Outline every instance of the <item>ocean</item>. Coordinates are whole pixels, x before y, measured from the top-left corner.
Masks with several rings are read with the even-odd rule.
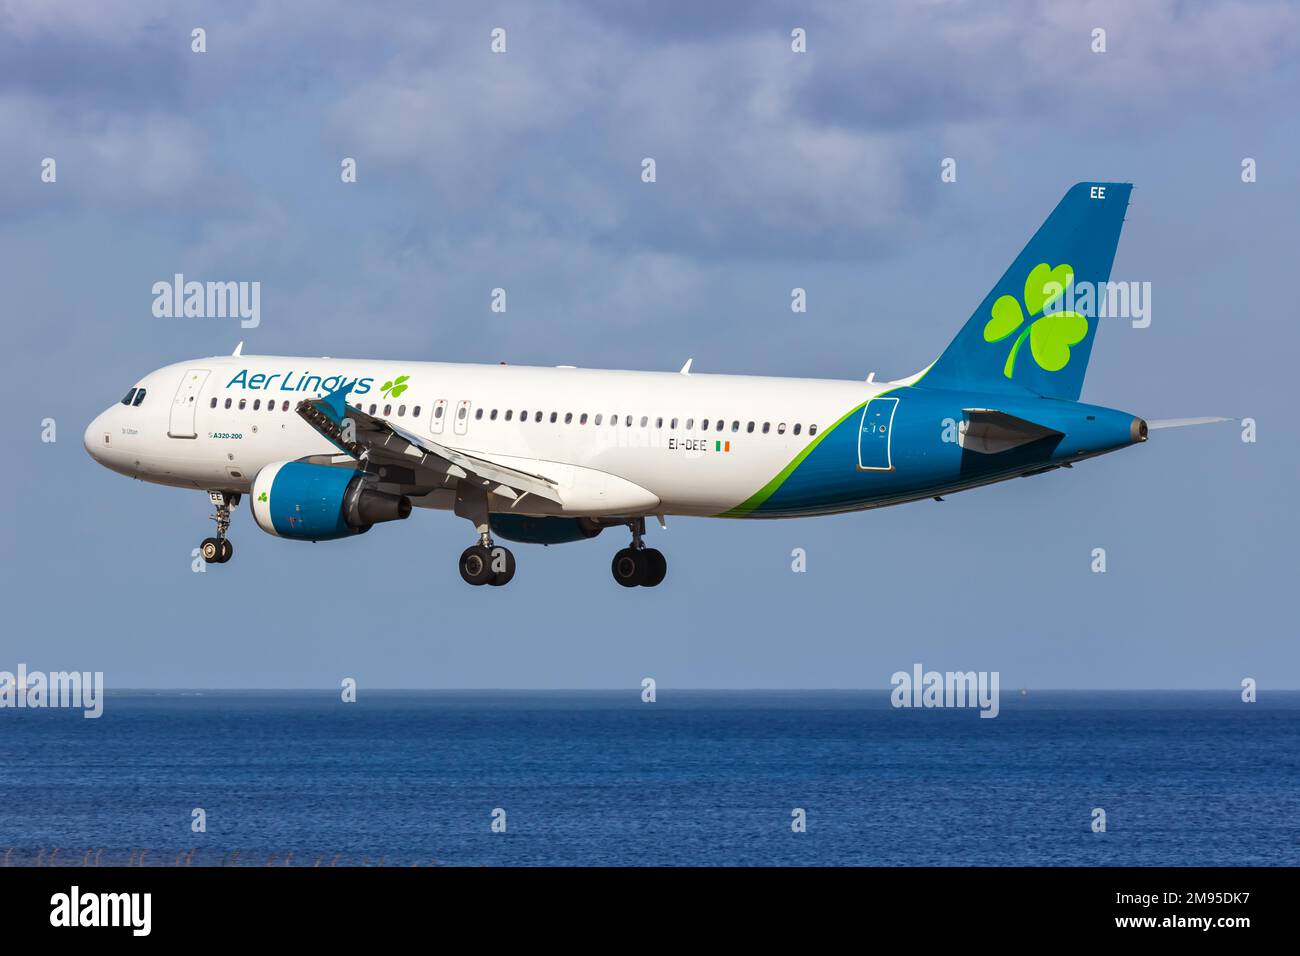
[[[1263,692],[1257,704],[1225,692],[1003,692],[997,718],[982,720],[974,709],[893,709],[887,691],[690,692],[661,689],[651,704],[635,689],[604,692],[359,692],[357,703],[343,703],[338,692],[142,691],[108,693],[101,719],[87,721],[78,710],[0,710],[0,850],[4,864],[281,865],[960,865],[1300,865],[1300,692]],[[202,810],[207,831],[194,833],[195,809]],[[1105,813],[1105,832],[1093,831],[1096,808]]]

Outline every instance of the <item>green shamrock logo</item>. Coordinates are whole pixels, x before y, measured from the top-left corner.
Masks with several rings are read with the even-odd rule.
[[[381,388],[382,394],[386,397],[393,398],[397,398],[407,389],[408,375],[402,375],[393,380],[386,381]]]
[[[264,492],[260,493],[257,500],[262,503],[266,503],[268,501],[268,497],[267,492],[263,491]]]
[[[991,307],[991,318],[984,327],[983,335],[986,342],[993,343],[1007,338],[1024,324],[1026,311],[1031,320],[1015,340],[1004,366],[1004,377],[1012,378],[1018,353],[1025,339],[1029,338],[1031,354],[1041,368],[1054,372],[1063,369],[1070,361],[1070,347],[1081,342],[1088,332],[1087,317],[1072,311],[1061,311],[1044,314],[1045,310],[1061,298],[1072,280],[1074,271],[1071,265],[1062,264],[1052,268],[1046,263],[1039,263],[1030,272],[1024,284],[1024,311],[1015,296],[1001,295]]]

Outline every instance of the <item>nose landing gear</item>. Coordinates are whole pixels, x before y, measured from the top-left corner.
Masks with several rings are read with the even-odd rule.
[[[200,554],[205,562],[211,564],[228,562],[233,555],[233,547],[226,535],[230,524],[232,508],[238,507],[241,495],[235,492],[209,491],[210,498],[216,508],[216,514],[210,517],[217,525],[217,536],[205,538],[200,547]]]
[[[656,587],[666,578],[667,566],[666,558],[659,550],[646,547],[642,539],[645,531],[645,518],[637,518],[627,523],[632,533],[632,541],[630,546],[615,553],[611,566],[612,575],[617,583],[628,588],[640,586]]]

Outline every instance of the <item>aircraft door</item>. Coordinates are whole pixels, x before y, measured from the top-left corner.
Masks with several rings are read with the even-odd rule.
[[[199,369],[191,369],[184,372],[184,377],[176,393],[170,413],[168,436],[175,438],[196,438],[196,417],[198,396],[205,381],[209,374],[209,370]]]
[[[858,467],[862,470],[892,470],[891,451],[893,422],[899,399],[891,396],[869,400],[864,408],[860,426],[858,453]]]
[[[445,423],[447,410],[447,403],[445,399],[440,399],[435,402],[430,423],[430,430],[432,434],[442,434]]]
[[[456,435],[465,435],[467,430],[468,423],[470,415],[471,402],[468,400],[462,400],[457,403],[455,415],[454,430]]]

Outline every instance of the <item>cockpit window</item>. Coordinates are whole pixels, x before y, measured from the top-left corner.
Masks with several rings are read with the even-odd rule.
[[[147,390],[143,388],[139,388],[132,404],[134,406],[140,406],[146,395]]]
[[[121,401],[121,404],[129,406],[132,402],[138,389],[132,388],[124,397]]]

